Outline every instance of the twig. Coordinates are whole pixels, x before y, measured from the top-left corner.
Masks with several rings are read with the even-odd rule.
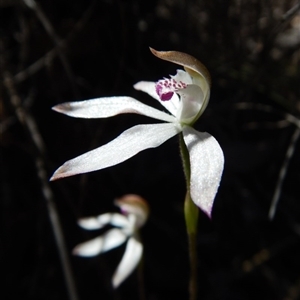
[[[264,45],[263,49],[261,53],[262,57],[271,49],[274,42],[279,33],[284,29],[284,27],[288,25],[290,20],[292,19],[300,8],[300,1],[297,1],[299,2],[295,5],[285,13],[282,16],[280,20],[270,33]]]
[[[249,103],[239,103],[234,106],[238,109],[256,109],[267,112],[272,113],[276,112],[282,115],[285,120],[293,124],[297,127],[295,130],[290,142],[289,146],[286,152],[285,158],[280,170],[277,181],[272,199],[271,205],[269,211],[269,218],[271,221],[274,217],[282,189],[283,182],[286,175],[290,160],[293,155],[295,150],[296,144],[300,136],[300,120],[294,116],[288,113],[284,112],[279,112],[271,106],[261,104]]]
[[[282,21],[286,21],[291,19],[296,13],[300,8],[300,2],[299,0],[297,4],[296,4],[281,17]]]
[[[29,131],[33,143],[38,151],[35,161],[37,172],[42,188],[42,192],[46,201],[49,217],[53,230],[56,243],[60,257],[68,291],[71,300],[77,300],[78,298],[67,250],[65,243],[61,225],[54,200],[54,196],[48,182],[48,177],[45,170],[45,164],[43,158],[45,154],[45,148],[44,143],[34,119],[22,106],[20,98],[17,93],[14,86],[12,76],[8,73],[4,73],[4,84],[9,94],[11,102],[14,108],[19,122]]]
[[[57,46],[48,52],[42,57],[35,62],[26,69],[22,71],[21,71],[14,76],[14,79],[15,83],[19,83],[25,80],[43,68],[49,60],[51,61],[58,54],[57,50]],[[83,28],[93,12],[97,2],[96,0],[93,0],[90,5],[79,21],[76,24],[71,32],[67,37],[67,38],[61,41],[59,46],[65,49],[67,48],[67,46],[68,42],[72,39],[77,32]]]
[[[14,80],[16,84],[20,83],[25,80],[29,77],[33,75],[43,68],[46,64],[46,62],[50,60],[51,61],[57,54],[57,48],[54,48],[48,52],[42,57],[29,66],[28,68],[22,71],[21,71],[14,76]]]
[[[56,47],[57,52],[60,59],[71,84],[75,98],[79,98],[79,93],[75,83],[73,73],[67,58],[62,50],[62,42],[61,40],[55,32],[55,31],[51,23],[42,9],[39,4],[34,1],[36,0],[23,0],[26,5],[36,13],[37,17],[40,21],[44,27],[49,36],[51,37]]]
[[[292,156],[293,156],[296,146],[296,144],[299,138],[300,134],[300,128],[296,128],[292,137],[290,141],[290,143],[286,153],[285,158],[280,170],[277,181],[275,190],[271,204],[269,211],[269,218],[271,221],[274,217],[278,203],[281,193],[282,189],[282,185],[287,172],[288,167]]]
[[[245,102],[241,102],[236,104],[233,106],[237,109],[245,110],[254,109],[270,113],[277,113],[277,114],[282,116],[283,119],[300,128],[300,120],[296,117],[291,114],[284,112],[278,110],[271,106],[262,104],[252,103]]]

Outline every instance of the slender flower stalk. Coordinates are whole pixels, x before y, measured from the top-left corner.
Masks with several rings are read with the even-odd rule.
[[[197,227],[199,211],[197,207],[192,200],[190,194],[189,186],[190,178],[190,165],[189,154],[187,149],[182,135],[180,135],[180,150],[185,177],[187,186],[187,190],[185,199],[184,204],[184,213],[187,231],[188,239],[189,252],[190,266],[190,275],[189,288],[190,300],[197,300],[197,290],[198,292],[197,283],[197,263],[198,261],[196,247]]]

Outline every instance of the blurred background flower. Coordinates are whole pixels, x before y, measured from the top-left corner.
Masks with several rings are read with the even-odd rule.
[[[115,204],[120,207],[122,214],[114,213],[107,213],[99,215],[95,217],[89,217],[78,220],[78,223],[81,227],[87,230],[92,230],[101,229],[106,226],[109,225],[116,227],[107,231],[102,235],[93,239],[77,245],[73,250],[73,254],[85,257],[91,257],[105,252],[115,248],[126,242],[126,247],[125,252],[112,278],[112,284],[115,289],[132,273],[139,263],[142,257],[143,247],[139,234],[140,227],[144,225],[148,217],[149,209],[147,202],[142,198],[137,195],[132,194],[130,195],[125,195],[121,198],[116,200]]]

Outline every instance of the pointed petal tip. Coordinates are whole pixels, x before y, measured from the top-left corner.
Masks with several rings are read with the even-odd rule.
[[[57,105],[53,106],[50,108],[55,111],[56,111],[56,106],[59,106]]]
[[[82,250],[83,246],[81,246],[85,243],[83,243],[76,245],[72,250],[72,255],[77,256],[87,256],[89,255],[84,255]]]
[[[55,181],[56,180],[55,176],[53,176],[48,180],[51,181]]]
[[[123,282],[118,281],[117,282],[113,276],[112,283],[112,285],[113,289],[117,289],[121,284]]]
[[[153,48],[149,47],[150,50],[153,55],[161,59],[166,60],[168,60],[164,58],[167,53],[172,52],[174,51],[160,51],[156,50]]]
[[[77,256],[79,256],[79,252],[76,246],[72,251],[72,255]]]
[[[72,251],[72,255],[76,256],[85,257],[93,257],[97,255],[98,254],[100,254],[96,251],[97,252],[93,251],[90,251],[81,245],[85,244],[83,242],[82,244],[75,246],[73,250]]]
[[[212,217],[212,211],[216,195],[211,201],[207,201],[207,198],[206,201],[196,203],[194,200],[194,202],[211,221]]]
[[[211,221],[212,219],[212,209],[205,211],[203,209],[204,212]]]
[[[128,241],[124,255],[113,276],[112,280],[112,284],[115,289],[123,283],[125,279],[127,279],[132,273],[139,263],[142,256],[143,250],[143,246],[141,242],[135,237],[131,237]]]
[[[56,174],[58,173],[55,171],[49,180],[50,181],[55,181],[61,178],[62,177],[58,175],[60,174]]]
[[[197,207],[211,220],[212,218],[212,206],[210,207],[209,208],[206,204],[205,206],[200,203],[199,204],[196,200],[195,202],[192,198],[192,200]]]
[[[48,180],[51,182],[56,181],[63,178],[68,177],[71,175],[57,174],[53,174],[53,176]]]
[[[64,113],[70,110],[71,108],[70,104],[68,103],[63,103],[56,105],[51,108],[53,110],[60,113]]]
[[[149,48],[153,55],[157,56],[158,51],[151,47],[149,47]]]
[[[69,169],[63,165],[60,167],[54,172],[49,181],[56,181],[56,180],[71,176],[77,174],[75,173],[71,173],[71,172],[67,170]]]
[[[49,180],[50,181],[55,181],[59,179],[65,177],[63,176],[56,171],[54,173]]]
[[[61,112],[61,108],[62,104],[57,104],[59,105],[56,105],[50,108],[52,109],[52,110],[57,112]]]

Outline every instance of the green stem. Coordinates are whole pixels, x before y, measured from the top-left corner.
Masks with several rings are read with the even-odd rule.
[[[189,290],[190,300],[197,300],[197,254],[196,247],[197,227],[199,210],[192,200],[190,194],[190,165],[189,154],[183,138],[182,134],[180,134],[180,150],[184,171],[186,181],[187,191],[184,204],[184,213],[187,231],[189,247],[190,269],[190,275]]]

